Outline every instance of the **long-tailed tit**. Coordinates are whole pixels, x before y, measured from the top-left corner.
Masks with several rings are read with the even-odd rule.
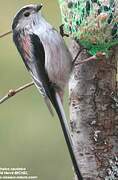
[[[43,96],[48,107],[52,114],[51,104],[53,105],[58,115],[61,125],[65,138],[70,154],[74,167],[74,168],[79,180],[82,180],[82,176],[81,176],[73,149],[73,144],[65,115],[62,104],[64,89],[69,79],[72,69],[72,58],[70,53],[65,44],[63,39],[59,33],[42,17],[40,11],[43,5],[36,5],[32,4],[24,7],[17,13],[13,20],[12,28],[13,32],[13,39],[18,50],[23,60],[28,71],[29,71],[36,86]]]

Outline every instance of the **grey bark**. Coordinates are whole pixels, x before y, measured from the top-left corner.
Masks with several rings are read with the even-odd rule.
[[[70,100],[70,113],[71,127],[74,143],[75,141],[75,151],[79,166],[83,176],[85,180],[98,180],[103,179],[108,180],[113,180],[118,179],[118,120],[117,103],[112,96],[112,94],[117,92],[117,83],[116,79],[117,71],[117,64],[118,54],[117,48],[111,49],[111,55],[108,60],[104,59],[85,63],[74,67],[74,70],[69,84]],[[79,45],[72,41],[70,48],[74,58],[79,49]],[[86,58],[90,55],[84,49],[79,56],[78,61]]]

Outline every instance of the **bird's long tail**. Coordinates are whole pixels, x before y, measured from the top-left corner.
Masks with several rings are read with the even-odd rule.
[[[60,97],[58,93],[55,93],[55,99],[53,99],[53,104],[58,115],[61,125],[63,132],[68,148],[71,158],[74,168],[75,171],[78,178],[78,180],[83,180],[82,176],[80,172],[76,157],[73,149],[73,143],[70,132],[68,124],[66,118],[62,103],[61,104],[61,100]]]

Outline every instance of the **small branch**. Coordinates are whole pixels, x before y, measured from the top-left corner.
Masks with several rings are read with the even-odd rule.
[[[12,31],[9,31],[0,35],[0,38],[2,38],[12,33]]]
[[[79,52],[78,50],[77,54],[73,60],[72,64],[73,62],[73,66],[74,65],[76,61],[80,54],[85,48],[81,48],[80,46]]]
[[[75,65],[75,66],[85,63],[89,61],[97,60],[98,59],[102,59],[106,57],[106,54],[101,52],[98,52],[98,54],[97,52],[95,56],[92,56],[86,59],[79,61],[73,65]],[[80,52],[81,51],[79,51],[78,56]],[[76,58],[77,60],[77,55]]]
[[[85,63],[89,61],[96,60],[97,59],[96,56],[92,56],[84,60],[78,61],[80,62],[75,63],[75,66]]]
[[[0,104],[2,104],[4,102],[18,93],[34,85],[34,82],[29,82],[31,83],[28,83],[22,86],[15,90],[12,90],[12,89],[8,91],[8,92],[5,96],[0,99]]]

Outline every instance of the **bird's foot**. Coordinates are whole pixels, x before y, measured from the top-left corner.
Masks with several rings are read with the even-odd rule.
[[[69,35],[64,32],[64,24],[63,24],[59,26],[60,33],[62,37],[69,37]]]

